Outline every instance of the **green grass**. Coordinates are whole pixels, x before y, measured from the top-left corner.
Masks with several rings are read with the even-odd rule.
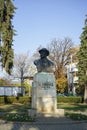
[[[57,106],[58,108],[62,108],[69,111],[71,110],[76,111],[86,111],[87,109],[87,104],[77,104],[79,103],[75,104],[65,103],[59,103]]]
[[[65,110],[65,116],[70,118],[74,120],[87,120],[87,104],[74,104],[64,103],[60,103],[59,105],[58,103],[58,108],[61,108]]]
[[[66,111],[65,116],[70,118],[74,120],[87,120],[87,115],[86,115],[79,113],[71,113],[67,112]]]
[[[15,113],[13,112],[18,113],[22,113],[22,112],[26,113],[29,108],[30,110],[30,105],[26,104],[9,104],[5,105],[0,105],[0,112],[4,112]]]
[[[30,105],[26,104],[8,104],[6,105],[0,105],[0,119],[6,120],[9,121],[26,121],[24,122],[28,121],[29,122],[34,121],[36,120],[28,116],[28,109],[30,109]],[[74,120],[87,120],[87,104],[80,104],[76,103],[78,104],[63,103],[58,103],[57,107],[61,109],[64,109],[65,113],[65,116],[70,118]]]
[[[2,116],[1,114],[1,119],[9,121],[13,121],[24,122],[31,122],[35,121],[35,119],[31,117],[30,118],[27,114],[23,114],[13,113],[7,113],[9,114],[5,114]]]
[[[0,113],[0,119],[6,120],[9,121],[23,121],[28,122],[35,121],[35,119],[31,117],[28,116],[28,110],[30,107],[30,105],[26,104],[28,105],[24,104],[10,104],[12,105],[9,104],[7,105],[0,105],[0,111],[1,115]]]

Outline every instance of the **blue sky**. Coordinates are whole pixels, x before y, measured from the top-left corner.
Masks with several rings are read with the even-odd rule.
[[[82,28],[84,27],[84,21],[86,17],[85,16],[87,13],[87,0],[24,0],[17,0],[13,1],[14,5],[18,8],[14,16],[13,21],[14,28],[17,32],[17,36],[14,36],[14,43],[13,41],[14,47],[14,52],[17,53],[26,53],[28,50],[30,54],[33,54],[39,46],[39,45],[43,45],[41,46],[45,47],[50,43],[52,39],[56,38],[57,39],[63,39],[64,37],[68,37],[72,39],[75,44],[79,44],[80,43],[80,39],[79,38],[82,32]]]

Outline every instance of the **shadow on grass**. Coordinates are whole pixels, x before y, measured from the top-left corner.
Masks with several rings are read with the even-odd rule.
[[[30,108],[30,105],[28,104],[2,104],[4,105],[0,105],[0,112],[4,112],[7,113],[5,112],[10,113],[14,112],[18,113],[22,113],[22,112],[26,113],[28,111],[26,110]]]
[[[77,103],[73,104],[69,104],[65,103],[67,104],[59,104],[58,108],[62,108],[66,110],[67,110],[71,111],[69,110],[76,111],[82,111],[82,112],[87,110],[87,104],[75,104]]]

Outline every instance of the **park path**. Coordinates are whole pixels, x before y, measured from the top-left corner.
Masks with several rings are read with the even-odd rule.
[[[0,119],[0,130],[87,130],[87,121],[74,121],[68,118],[62,117],[57,118],[53,117],[38,117],[35,122],[25,122],[27,123],[23,122],[11,122],[1,121]]]

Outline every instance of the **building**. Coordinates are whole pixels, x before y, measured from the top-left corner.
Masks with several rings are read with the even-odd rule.
[[[78,78],[77,74],[78,72],[77,63],[72,63],[68,65],[67,68],[67,72],[68,86],[68,93],[72,93],[74,96],[76,93],[76,91],[75,91],[78,84]]]

